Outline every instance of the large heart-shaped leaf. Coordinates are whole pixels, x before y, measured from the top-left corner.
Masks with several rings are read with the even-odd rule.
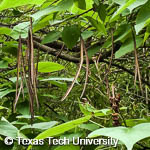
[[[36,5],[34,4],[38,5],[42,4],[45,0],[3,0],[0,4],[0,11],[10,8],[12,8],[24,5],[31,4]]]
[[[128,149],[128,150],[132,150],[134,144],[139,141],[145,138],[150,137],[150,123],[143,123],[138,125],[137,125],[131,128],[123,127],[104,128],[96,130],[88,135],[88,137],[92,138],[94,137],[103,136],[107,136],[117,139],[121,141],[125,144]]]
[[[57,63],[51,62],[39,62],[38,65],[38,71],[44,73],[53,72],[58,71],[64,69],[64,66],[61,65]]]
[[[69,49],[72,49],[73,47],[77,42],[80,36],[80,27],[79,29],[78,25],[73,25],[69,26],[66,26],[63,31],[62,34],[62,38],[66,45]]]
[[[22,39],[23,38],[26,38],[28,35],[29,24],[31,23],[28,22],[25,22],[21,23],[15,26],[14,27],[10,35],[12,38],[17,39],[18,39],[21,34]]]

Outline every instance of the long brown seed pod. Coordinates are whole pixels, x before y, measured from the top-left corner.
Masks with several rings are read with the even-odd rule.
[[[89,60],[87,50],[85,46],[85,43],[84,45],[84,50],[86,58],[86,74],[85,81],[82,93],[80,97],[81,98],[82,98],[85,92],[88,80],[89,72]],[[84,42],[84,41],[83,40],[83,42]]]
[[[16,87],[16,94],[13,108],[14,112],[15,112],[17,101],[18,103],[18,97],[19,99],[20,91],[19,93],[20,89],[18,92],[19,80],[19,76],[21,68],[20,69],[21,61],[21,53],[22,45],[21,40],[21,36],[19,36],[19,42],[17,56],[17,74]]]
[[[61,100],[62,101],[64,101],[67,97],[71,91],[79,75],[83,64],[83,59],[84,61],[83,56],[84,46],[84,42],[82,38],[80,38],[81,47],[80,52],[80,61],[79,68],[75,76],[74,80],[73,80],[71,85],[68,89],[66,93]]]

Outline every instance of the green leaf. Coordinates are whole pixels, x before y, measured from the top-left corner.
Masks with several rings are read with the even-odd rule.
[[[0,61],[0,68],[8,68],[8,62],[6,61]]]
[[[85,11],[81,9],[74,4],[71,8],[71,13],[75,14],[79,14],[84,12]],[[86,4],[86,10],[88,10],[92,8],[93,6],[93,0],[85,0]],[[91,16],[93,12],[91,11],[85,14],[86,15]]]
[[[24,22],[22,23],[21,23],[15,26],[14,27],[10,35],[10,36],[16,40],[19,39],[20,34],[22,38],[26,38],[28,35],[29,26],[29,22]]]
[[[84,40],[85,40],[92,36],[94,33],[93,31],[89,31],[88,30],[84,31],[81,35],[83,39]]]
[[[79,106],[81,111],[85,116],[93,114],[91,115],[96,116],[105,116],[109,115],[111,111],[109,110],[111,109],[104,109],[98,110],[92,106],[92,105],[87,102],[83,103],[82,104],[78,98],[79,104]]]
[[[115,42],[120,41],[124,42],[129,36],[132,36],[131,31],[131,26],[128,24],[123,24],[119,26],[117,30],[116,30],[114,34],[115,40]]]
[[[26,101],[19,103],[17,105],[16,111],[23,115],[30,115],[30,110],[29,103]]]
[[[124,55],[128,53],[133,51],[134,49],[134,44],[133,39],[127,39],[122,45],[119,50],[115,53],[115,58],[119,58]],[[137,48],[142,45],[143,39],[139,37],[136,38]]]
[[[134,126],[138,124],[150,122],[150,119],[142,118],[140,119],[131,119],[125,120],[127,126],[130,127]]]
[[[13,125],[27,125],[27,123],[26,122],[14,121],[10,123]]]
[[[103,35],[107,35],[107,33],[105,27],[103,23],[96,20],[89,16],[86,17],[89,21],[99,32],[105,34]]]
[[[10,0],[3,0],[0,4],[0,11],[10,8],[14,8],[20,6],[26,5],[29,4],[38,5],[42,4],[45,0],[12,0],[14,1]]]
[[[72,26],[68,26],[64,27],[64,29],[62,33],[62,38],[66,45],[69,49],[72,49],[73,47],[77,42],[80,36],[80,27],[79,29],[78,25],[70,25]]]
[[[111,22],[115,21],[118,15],[122,13],[125,9],[136,1],[137,0],[130,0],[128,1],[123,5],[115,12],[110,20],[110,22]]]
[[[7,90],[0,89],[0,99],[7,95],[8,94],[16,91],[17,90],[9,89],[5,89]]]
[[[139,141],[145,138],[150,137],[150,123],[143,123],[138,125],[137,125],[131,128],[123,127],[119,127],[105,128],[99,129],[89,134],[88,137],[92,138],[94,137],[103,136],[107,136],[118,139],[124,143],[128,149],[128,150],[132,150],[134,144]]]
[[[67,87],[67,84],[63,82],[57,81],[53,81],[55,80],[49,82],[52,83],[50,84],[57,86],[65,91],[66,91]]]
[[[38,65],[38,72],[45,73],[58,71],[64,69],[64,66],[61,65],[57,63],[51,62],[39,62]]]
[[[91,117],[91,115],[87,115],[89,116],[83,117],[82,118],[67,122],[68,123],[64,123],[55,127],[49,129],[45,131],[38,135],[35,139],[44,139],[48,137],[54,137],[67,131],[74,128],[83,123],[88,121]]]
[[[126,0],[113,0],[114,3],[116,3],[120,5],[124,5],[126,2]]]
[[[79,8],[85,10],[86,10],[86,1],[84,0],[74,0],[75,5]]]
[[[0,122],[0,135],[11,137],[11,138],[16,139],[17,136],[18,138],[18,129],[10,123],[4,118],[2,118],[2,120]]]
[[[134,9],[146,3],[148,0],[137,0],[127,8],[130,10],[130,12]]]
[[[56,121],[51,121],[49,122],[36,123],[31,125],[26,125],[20,128],[20,130],[29,129],[38,129],[45,130],[51,128],[57,124],[59,123]]]
[[[17,81],[17,77],[12,77],[8,79],[14,83]],[[21,78],[20,76],[18,80],[20,83]]]
[[[147,22],[150,18],[150,10],[149,12],[150,8],[150,1],[148,1],[145,5],[144,4],[138,13],[136,20],[136,23],[135,28],[137,35],[147,24],[148,26]]]
[[[89,123],[91,124],[81,124],[79,127],[83,129],[90,130],[88,131],[93,131],[99,128],[99,126],[95,124]]]
[[[95,8],[98,13],[100,19],[104,22],[107,14],[106,13],[106,8],[104,4],[103,3],[99,3],[98,7],[96,4],[95,7]]]
[[[114,42],[120,41],[123,42],[128,38],[132,37],[131,30],[131,26],[128,24],[121,24],[114,33]],[[108,47],[112,46],[112,41],[111,37],[108,37],[108,38],[103,45],[102,48],[110,48]]]
[[[9,109],[6,107],[0,106],[0,110],[5,109]]]
[[[111,114],[113,112],[109,109],[100,109],[102,110],[98,110],[98,111],[94,113],[94,116],[106,116]]]
[[[43,22],[42,21],[36,22],[34,23],[33,28],[33,33],[34,33],[39,30],[46,27],[46,26],[50,25],[50,20]]]
[[[30,16],[32,17],[36,20],[37,20],[44,16],[57,11],[64,11],[69,9],[73,4],[73,0],[61,0],[60,3],[59,2],[56,6],[52,5],[54,6],[50,6],[44,9],[39,11],[36,13]]]
[[[0,27],[0,34],[10,35],[11,31],[11,29],[6,27]]]
[[[130,12],[134,9],[146,3],[148,0],[137,0],[129,6],[127,7],[130,11]],[[124,5],[126,2],[126,0],[113,0],[114,2],[120,5]]]
[[[57,39],[61,36],[61,32],[57,31],[52,31],[50,32],[46,35],[42,41],[42,44],[45,44],[50,43],[54,41],[59,40]]]

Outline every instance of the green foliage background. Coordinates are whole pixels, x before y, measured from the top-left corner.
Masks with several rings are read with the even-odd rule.
[[[150,0],[54,0],[1,0],[0,3],[0,119],[0,148],[14,150],[30,149],[59,150],[81,150],[118,149],[126,149],[130,150],[135,149],[150,149],[150,89],[150,42],[149,38],[150,32]],[[37,92],[40,105],[39,111],[34,106],[35,117],[31,126],[31,119],[28,94],[26,86],[20,96],[16,108],[16,112],[13,112],[13,105],[15,98],[15,89],[17,78],[17,53],[19,36],[21,36],[23,44],[23,56],[25,56],[25,51],[27,48],[26,41],[30,24],[30,17],[33,21],[33,32],[35,61],[39,60],[37,82],[38,80]],[[76,146],[71,145],[67,146],[49,146],[46,141],[44,146],[25,146],[17,144],[17,137],[33,139],[44,139],[50,136],[60,138],[66,137],[71,139],[73,137],[87,138],[112,137],[120,140],[116,148],[112,147],[98,146],[91,145],[85,146],[80,145]],[[81,72],[71,92],[65,100],[61,101],[76,74],[80,60],[80,39],[83,38],[88,55],[90,65],[87,85],[84,96],[85,100],[80,98],[84,86],[86,70],[85,57]],[[119,115],[120,127],[113,127],[112,113],[114,113],[109,99],[108,88],[111,95],[111,88],[114,84],[116,93],[120,94]],[[137,51],[139,67],[141,77],[138,77],[135,81],[135,45]],[[4,141],[6,136],[13,138],[15,142],[10,146],[5,146]],[[19,85],[22,79],[19,77]],[[140,78],[142,84],[140,87]]]

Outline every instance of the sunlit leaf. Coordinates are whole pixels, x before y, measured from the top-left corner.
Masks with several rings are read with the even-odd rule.
[[[146,3],[148,0],[137,0],[129,6],[127,7],[130,11],[130,12],[134,9]],[[120,5],[124,5],[126,2],[126,0],[113,0],[114,2]]]
[[[38,65],[38,72],[40,72],[45,73],[58,71],[64,69],[64,66],[61,65],[57,63],[51,62],[39,62]]]
[[[111,22],[115,21],[118,15],[122,13],[125,9],[135,2],[137,0],[130,0],[128,1],[117,10],[113,15],[110,21]]]
[[[22,23],[21,23],[15,26],[14,27],[10,35],[11,37],[15,39],[19,39],[20,34],[22,38],[26,38],[28,35],[29,26],[29,22],[24,22]]]
[[[134,144],[141,140],[145,138],[150,137],[150,123],[143,123],[138,125],[137,125],[131,128],[123,127],[119,127],[105,128],[99,129],[94,131],[88,135],[88,137],[93,138],[93,137],[104,136],[108,136],[113,138],[118,139],[125,144],[128,149],[128,150],[132,150]]]
[[[11,29],[6,27],[0,27],[0,34],[10,35],[11,31]]]
[[[49,129],[39,134],[36,138],[37,139],[44,139],[48,137],[54,137],[69,130],[74,128],[83,123],[88,121],[91,117],[91,115],[84,117],[82,117],[82,118],[67,122],[68,123],[64,123],[62,124]]]
[[[17,90],[11,89],[7,89],[5,90],[1,90],[0,93],[0,98],[2,98],[8,94],[16,91]]]
[[[5,9],[12,8],[24,5],[31,4],[36,5],[34,4],[38,5],[42,4],[45,0],[12,0],[14,1],[10,0],[3,0],[0,4],[0,11],[4,10]]]

